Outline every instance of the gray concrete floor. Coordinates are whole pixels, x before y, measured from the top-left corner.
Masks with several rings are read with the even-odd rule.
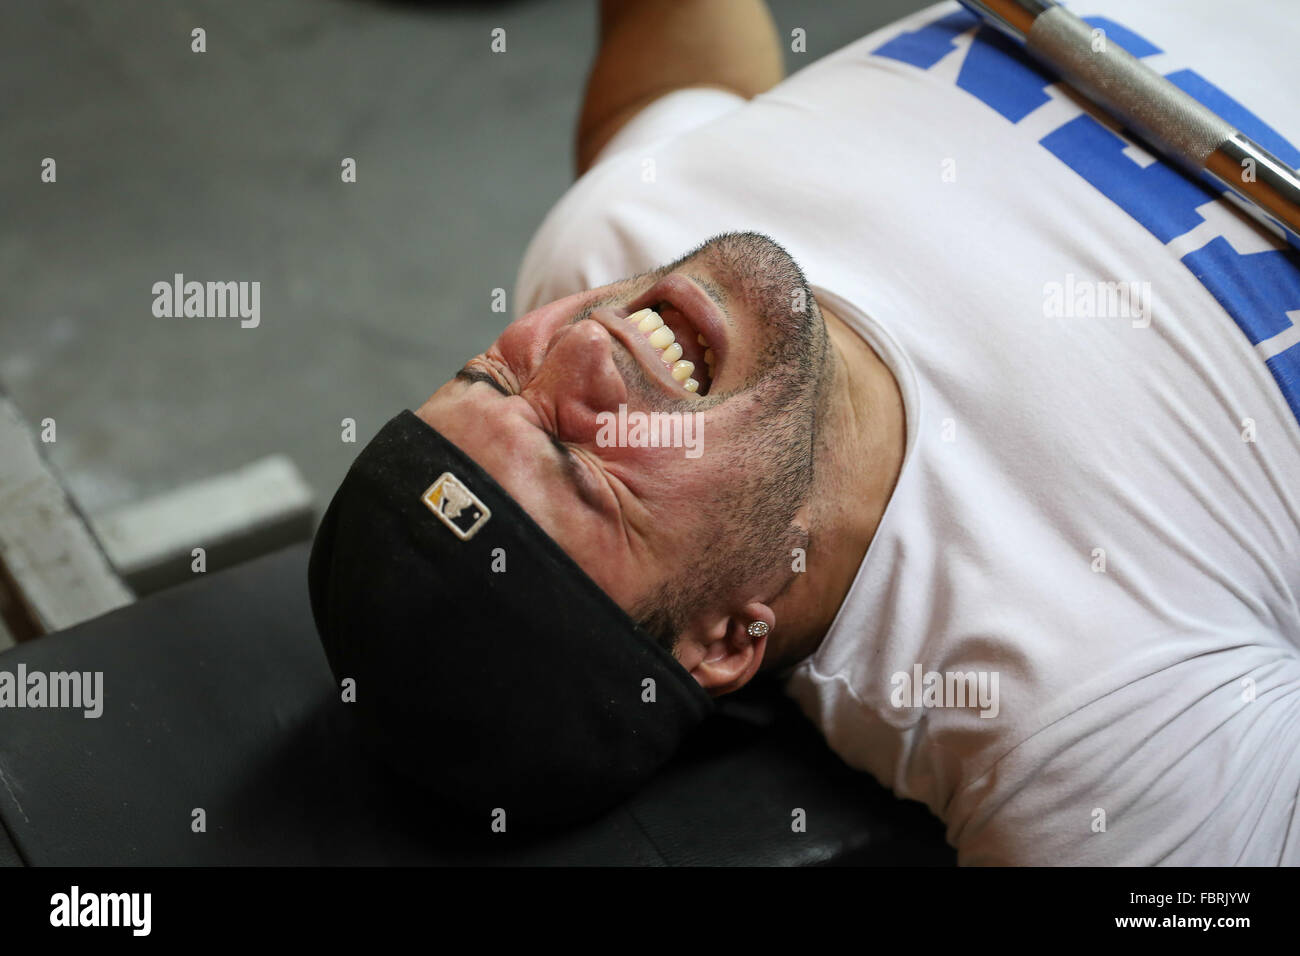
[[[504,326],[504,317],[489,310],[493,287],[512,289],[518,261],[533,230],[570,180],[571,130],[595,36],[595,4],[586,0],[522,0],[512,3],[391,3],[363,0],[6,0],[0,41],[0,384],[32,423],[51,416],[59,429],[49,459],[82,509],[93,514],[283,451],[295,461],[324,505],[360,446],[397,410],[417,405]],[[808,55],[786,55],[791,70],[925,4],[911,0],[830,3],[777,0],[770,5],[785,37],[796,25],[808,31]],[[261,281],[261,326],[242,330],[234,320],[153,318],[151,285],[178,272],[192,279]],[[341,443],[338,423],[346,416],[358,421],[358,445]],[[341,158],[357,158],[358,183],[340,183]],[[489,52],[489,30],[507,29],[507,54]],[[190,53],[190,30],[207,30],[207,53]],[[57,183],[39,181],[44,157],[57,161]]]

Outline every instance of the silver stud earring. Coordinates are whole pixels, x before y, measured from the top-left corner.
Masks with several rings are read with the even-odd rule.
[[[747,632],[749,636],[755,639],[765,637],[769,632],[769,626],[766,622],[760,621],[753,621],[747,627]]]

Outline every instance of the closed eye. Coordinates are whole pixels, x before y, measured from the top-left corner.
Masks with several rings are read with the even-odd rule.
[[[562,457],[564,469],[569,480],[583,499],[600,510],[609,510],[608,502],[603,499],[596,487],[594,478],[584,466],[575,451],[570,447],[555,433],[547,429],[542,429],[549,439],[552,446]],[[504,396],[511,398],[514,394],[504,384],[482,369],[466,366],[456,373],[455,379],[471,384],[479,383],[488,385]]]
[[[490,374],[483,370],[466,366],[457,373],[455,379],[472,384],[477,383],[488,384],[505,397],[512,397],[514,393]],[[564,455],[569,456],[573,454],[571,449],[553,432],[543,429],[550,439],[553,446]]]
[[[470,384],[480,383],[489,385],[506,397],[510,397],[512,394],[507,387],[485,371],[467,366],[456,373],[455,378]]]

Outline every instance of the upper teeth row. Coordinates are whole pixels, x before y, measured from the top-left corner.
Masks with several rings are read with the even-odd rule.
[[[684,390],[695,393],[701,384],[694,378],[690,377],[695,368],[694,363],[681,358],[683,351],[681,345],[675,341],[675,335],[659,314],[650,308],[644,308],[626,317],[628,322],[635,324],[637,330],[645,336],[652,347],[660,351],[661,359],[670,367],[672,377],[683,385]],[[700,333],[696,341],[706,349],[704,357],[711,373],[714,360],[714,353]]]

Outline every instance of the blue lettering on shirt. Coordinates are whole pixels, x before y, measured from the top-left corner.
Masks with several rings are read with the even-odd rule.
[[[1223,190],[1208,178],[1193,179],[1159,158],[1144,168],[1122,152],[1128,142],[1085,113],[1043,136],[1040,144],[1165,244],[1200,225],[1205,220],[1196,210]],[[956,84],[1014,124],[1049,100],[1046,87],[1057,81],[1037,65],[1024,48],[965,11],[955,12],[889,39],[872,53],[927,70],[957,49],[957,37],[975,29]],[[1220,235],[1180,260],[1241,328],[1253,346],[1289,329],[1293,323],[1286,313],[1300,310],[1300,254],[1291,249],[1240,254]],[[1300,166],[1300,152],[1283,136],[1227,94],[1194,71],[1180,69],[1166,78],[1292,167]],[[1267,358],[1266,364],[1299,422],[1300,418],[1300,346],[1299,342]],[[1089,17],[1085,20],[1138,59],[1162,51],[1144,37],[1105,17]]]

